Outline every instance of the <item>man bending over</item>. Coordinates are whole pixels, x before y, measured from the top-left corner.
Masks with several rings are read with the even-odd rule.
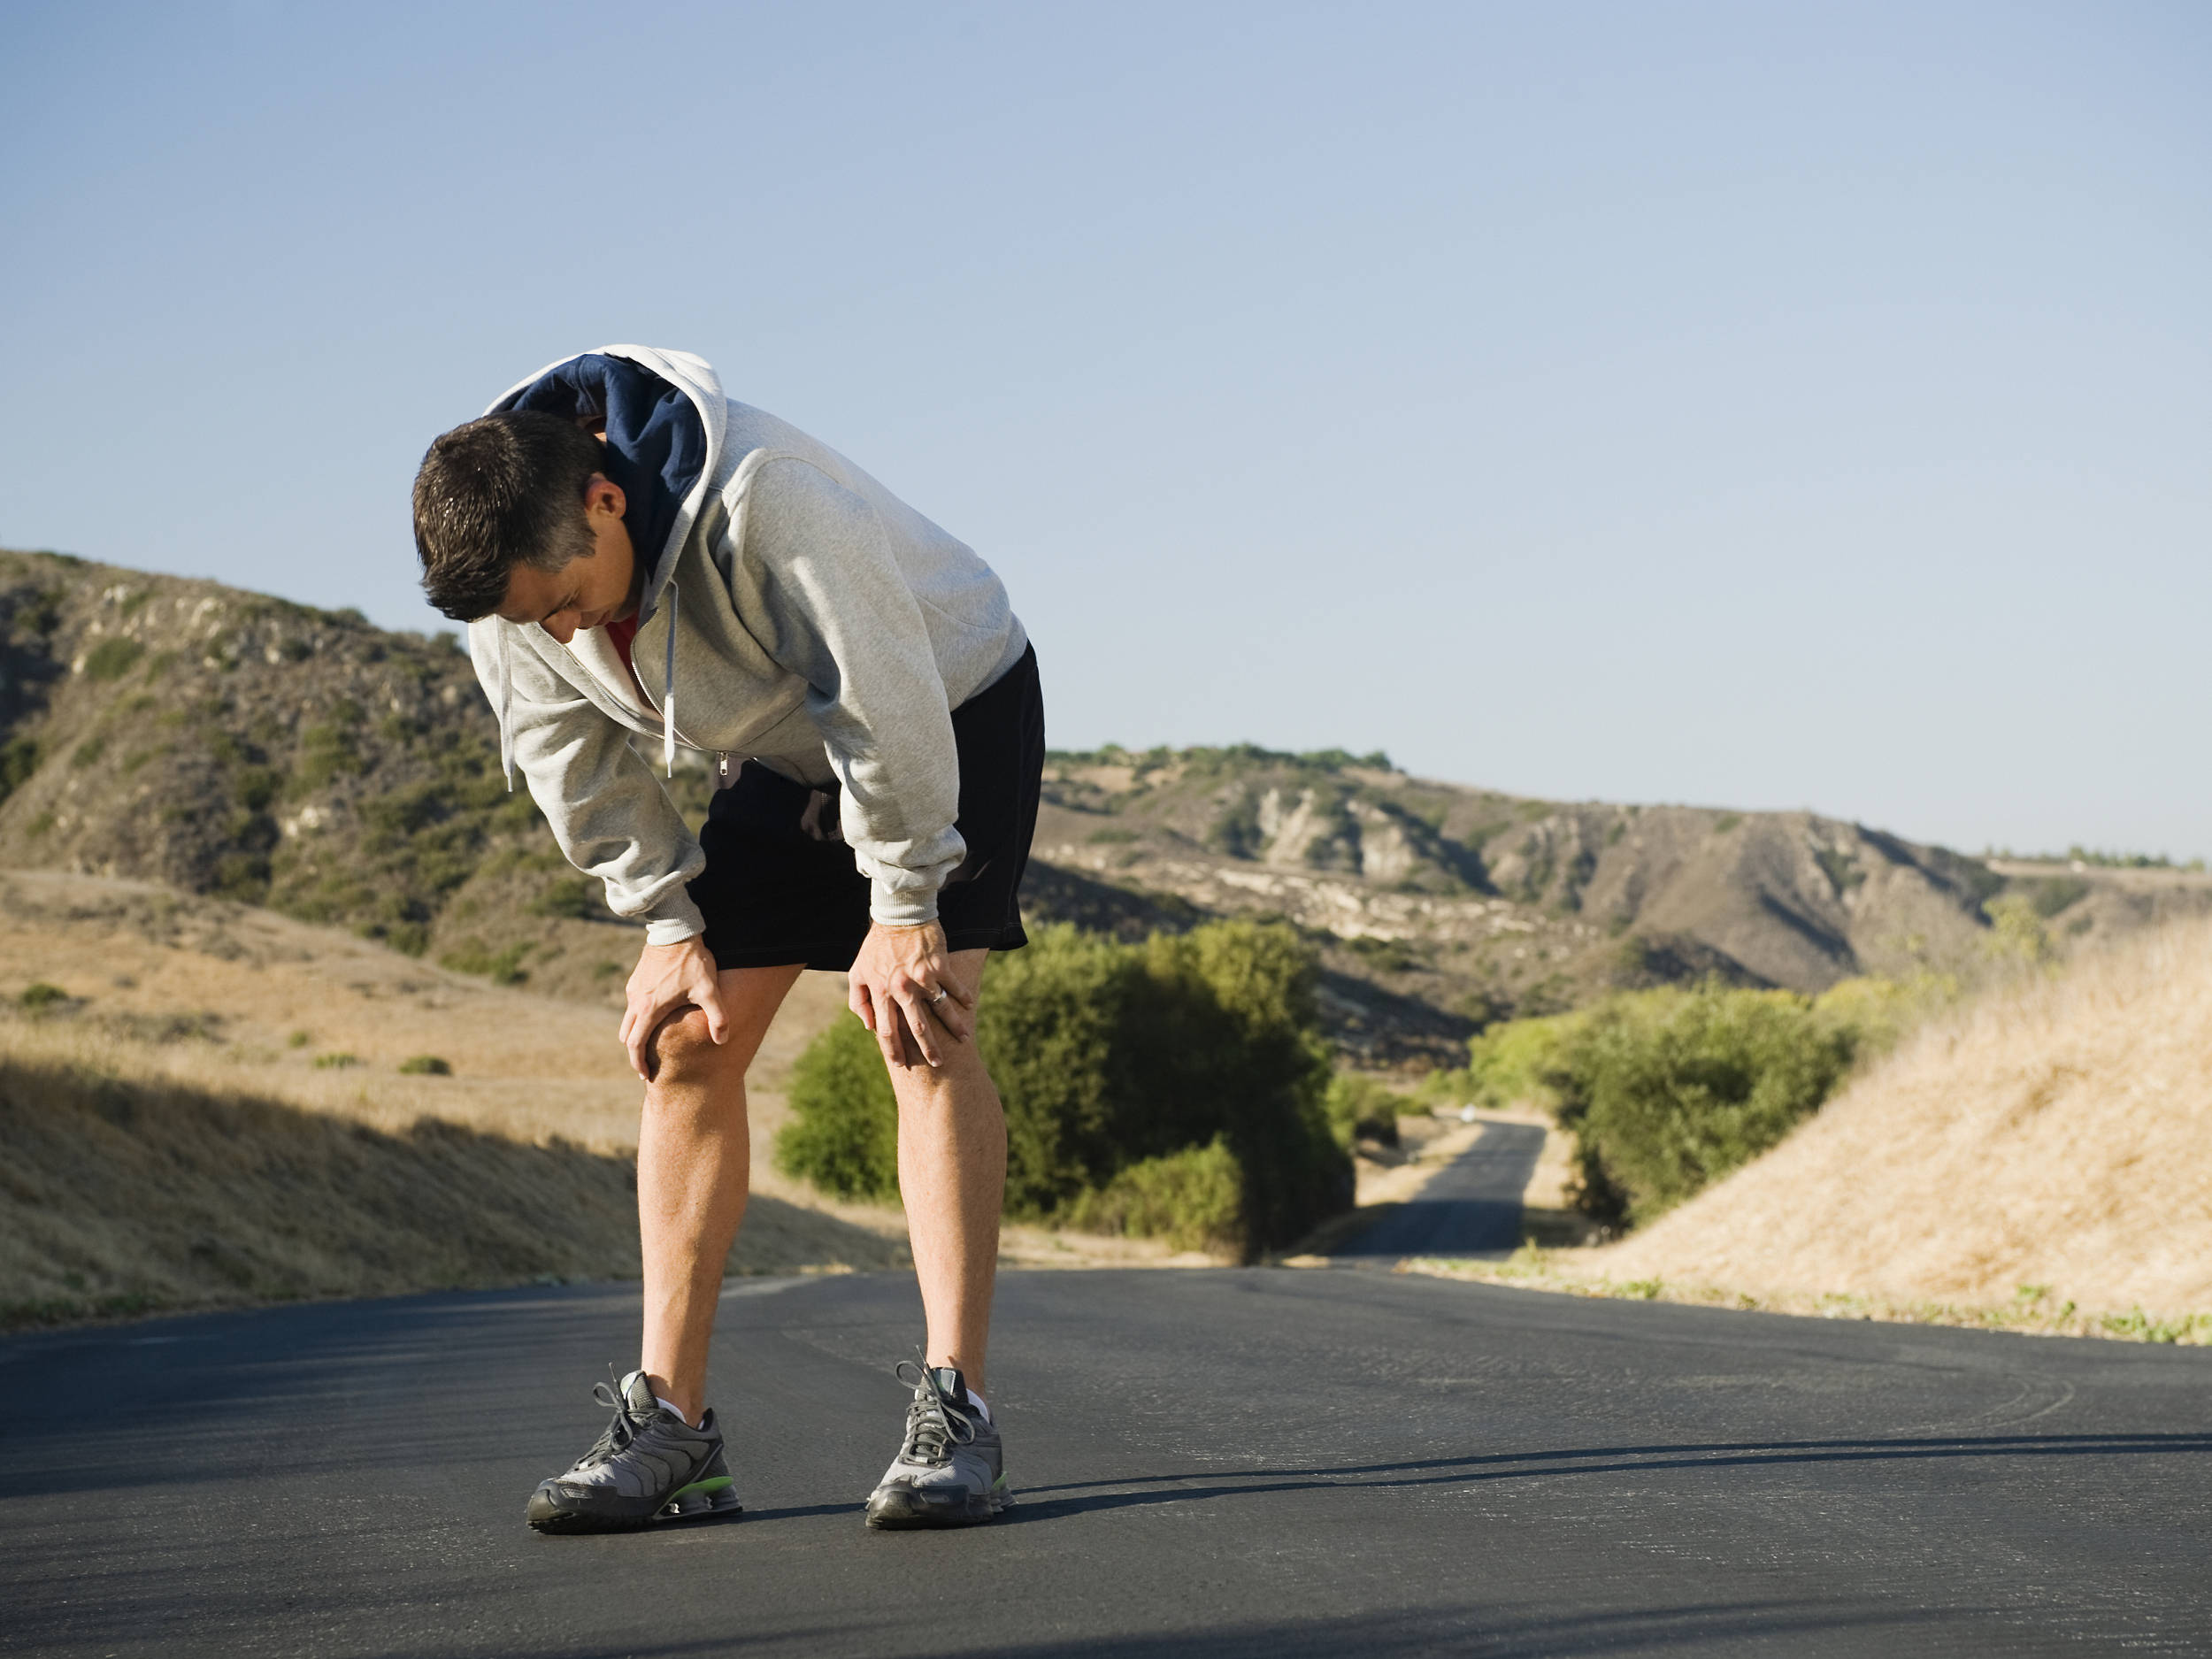
[[[519,771],[572,864],[603,879],[611,909],[647,923],[619,1034],[646,1087],[637,1153],[645,1318],[640,1368],[599,1393],[616,1415],[596,1445],[530,1496],[526,1519],[545,1532],[595,1532],[739,1509],[704,1382],[723,1268],[746,1206],[750,1156],[743,1076],[777,1008],[803,968],[846,972],[851,1006],[879,1042],[899,1104],[898,1165],[928,1333],[900,1453],[867,1502],[872,1527],[949,1526],[987,1521],[1009,1502],[999,1435],[983,1394],[1006,1150],[1002,1106],[972,1038],[987,954],[1025,944],[1016,897],[1034,824],[1044,748],[1036,659],[998,578],[980,558],[841,456],[773,417],[726,398],[708,364],[683,353],[620,345],[554,364],[431,445],[414,485],[414,526],[430,602],[468,626],[473,664],[498,717],[506,778]],[[716,758],[719,787],[695,840],[638,749],[641,739],[671,768],[678,743]]]

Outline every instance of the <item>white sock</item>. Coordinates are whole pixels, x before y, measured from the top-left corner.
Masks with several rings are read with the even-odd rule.
[[[965,1390],[968,1402],[979,1414],[987,1425],[992,1420],[989,1408],[982,1397],[971,1388]]]
[[[676,1416],[689,1427],[695,1429],[701,1426],[703,1420],[703,1413],[700,1423],[694,1423],[675,1405],[664,1398],[656,1395],[656,1402],[663,1409]]]

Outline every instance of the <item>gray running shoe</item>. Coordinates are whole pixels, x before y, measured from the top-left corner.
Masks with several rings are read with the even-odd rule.
[[[899,1530],[964,1526],[987,1522],[1014,1502],[1004,1476],[1001,1437],[996,1426],[972,1406],[962,1373],[950,1367],[932,1369],[915,1361],[901,1361],[896,1373],[902,1383],[913,1371],[914,1391],[900,1453],[868,1500],[865,1525],[875,1529]]]
[[[532,1527],[547,1533],[577,1533],[636,1530],[658,1522],[742,1513],[727,1469],[723,1440],[710,1409],[696,1430],[658,1404],[643,1371],[633,1371],[614,1386],[595,1384],[594,1396],[616,1412],[605,1432],[566,1473],[542,1482],[528,1501],[525,1517]]]

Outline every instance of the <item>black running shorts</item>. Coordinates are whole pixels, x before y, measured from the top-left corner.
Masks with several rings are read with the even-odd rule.
[[[687,889],[705,917],[704,943],[722,970],[797,964],[818,970],[849,970],[870,927],[871,886],[838,833],[837,788],[813,789],[748,760],[732,783],[716,792],[701,836],[707,864]],[[939,895],[940,919],[950,949],[1017,949],[1027,942],[1017,901],[1035,825],[1044,752],[1043,712],[1034,648],[995,682],[951,713],[960,775],[956,826],[968,849]]]

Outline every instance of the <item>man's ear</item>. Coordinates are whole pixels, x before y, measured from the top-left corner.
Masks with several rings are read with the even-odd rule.
[[[594,473],[588,483],[584,501],[585,512],[588,518],[611,513],[619,518],[626,510],[626,498],[622,489],[603,474]]]

